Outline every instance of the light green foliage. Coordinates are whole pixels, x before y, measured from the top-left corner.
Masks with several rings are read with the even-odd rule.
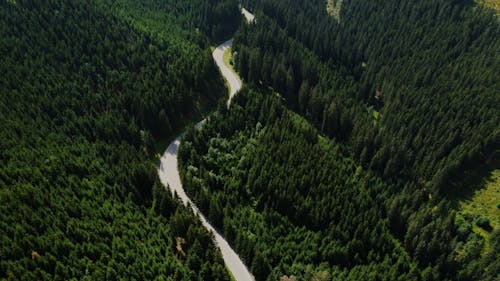
[[[472,231],[485,239],[484,247],[482,252],[487,253],[492,250],[490,245],[492,233],[499,230],[500,226],[500,209],[498,206],[500,203],[500,170],[496,169],[490,172],[490,174],[485,181],[480,182],[478,187],[471,186],[469,190],[476,190],[471,196],[463,195],[463,194],[456,199],[459,204],[459,212],[460,216],[466,218]],[[481,175],[476,173],[469,176],[479,176]]]
[[[497,169],[492,171],[490,177],[483,183],[481,187],[474,188],[475,192],[470,200],[464,200],[461,204],[460,208],[463,213],[468,214],[474,214],[483,216],[489,220],[493,229],[498,229],[500,226],[500,210],[497,205],[500,204],[500,170]]]
[[[480,4],[493,9],[497,11],[497,13],[500,12],[500,1],[498,0],[476,0],[476,2]]]

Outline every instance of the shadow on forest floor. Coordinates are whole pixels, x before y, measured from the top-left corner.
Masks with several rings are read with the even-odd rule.
[[[456,180],[452,184],[451,188],[452,192],[447,195],[447,199],[451,200],[454,203],[459,203],[460,201],[464,201],[471,200],[474,196],[476,192],[487,187],[488,183],[495,181],[495,171],[500,170],[500,151],[496,151],[489,163],[485,163],[467,171]]]
[[[469,171],[461,177],[461,181],[453,187],[453,194],[449,194],[448,198],[460,215],[464,216],[473,222],[473,231],[488,239],[492,231],[500,227],[500,160],[498,150],[493,156],[489,163],[477,167]],[[486,222],[484,226],[480,226],[479,220]]]

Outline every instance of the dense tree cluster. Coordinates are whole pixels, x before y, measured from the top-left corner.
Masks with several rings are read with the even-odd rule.
[[[357,167],[344,146],[335,144],[326,138],[318,136],[317,131],[305,121],[284,108],[277,97],[269,95],[265,97],[256,92],[244,90],[237,98],[230,111],[213,115],[200,132],[192,130],[187,133],[179,154],[184,184],[199,206],[216,226],[221,229],[247,263],[258,280],[277,280],[286,273],[304,278],[308,274],[317,275],[324,271],[342,274],[343,269],[358,266],[353,272],[365,272],[367,268],[380,265],[378,275],[383,276],[382,268],[391,268],[391,274],[385,276],[391,280],[395,277],[405,280],[411,279],[408,272],[411,262],[406,255],[402,261],[392,258],[402,252],[393,241],[386,222],[380,219],[384,211],[382,204],[387,187],[378,177]],[[322,271],[316,268],[321,264]]]
[[[250,122],[267,111],[276,112],[276,107],[259,104],[260,108],[242,112],[237,106],[223,118],[239,120],[239,125],[220,120],[188,139],[183,150],[184,177],[190,192],[230,239],[252,267],[254,259],[267,261],[264,266],[257,265],[256,275],[273,279],[278,275],[299,272],[283,267],[307,263],[294,260],[311,248],[314,271],[324,269],[340,279],[374,279],[377,272],[387,272],[382,278],[393,281],[397,275],[410,280],[495,280],[500,267],[498,252],[498,229],[492,230],[480,222],[491,234],[490,248],[472,229],[477,220],[455,214],[449,195],[461,191],[461,173],[491,161],[499,147],[499,99],[500,47],[499,24],[492,12],[466,1],[344,1],[339,22],[325,12],[325,1],[248,0],[258,20],[241,28],[236,35],[233,49],[236,68],[246,82],[266,93],[269,86],[276,90],[290,108],[303,116],[335,144],[320,153],[311,146],[318,140],[303,131],[302,142],[293,130],[294,126],[272,113],[262,121]],[[284,243],[304,228],[315,233],[329,228],[329,222],[341,224],[343,219],[364,225],[367,233],[380,223],[379,248],[368,243],[373,235],[363,236],[349,254],[341,251],[357,233],[345,225],[346,240],[338,239],[334,231],[328,237],[339,241],[331,255],[320,256],[323,247],[317,245],[285,246],[271,251],[265,247],[275,243],[266,237],[288,237],[278,241]],[[355,189],[358,170],[369,179],[378,179],[365,185],[368,196],[355,200],[335,187],[339,185]],[[340,146],[351,163],[351,168],[342,173],[344,164],[328,153]],[[322,167],[327,167],[328,173],[338,173],[339,182],[322,176]],[[395,256],[403,257],[399,265],[383,256]],[[373,225],[368,218],[356,220],[365,213],[375,216]],[[327,156],[331,164],[314,157],[314,153]],[[288,250],[293,258],[283,260],[274,256],[285,257]],[[272,228],[280,226],[285,233],[274,232]],[[260,135],[255,131],[258,126],[264,126]],[[260,156],[248,156],[247,149]],[[335,212],[337,203],[344,212]],[[242,105],[253,108],[251,101]],[[372,201],[380,204],[377,210]],[[326,207],[315,209],[316,204]],[[346,207],[344,201],[353,203]]]
[[[193,31],[185,31],[170,17],[140,21],[136,15],[149,9],[134,10],[125,5],[115,7],[99,1],[18,0],[0,2],[0,275],[1,280],[230,280],[220,253],[215,247],[211,236],[190,211],[174,200],[158,181],[151,156],[154,137],[170,137],[180,125],[212,103],[223,93],[224,87],[207,47],[198,44],[208,40]],[[167,36],[155,29],[171,30]],[[150,14],[157,14],[151,7]]]
[[[189,129],[179,152],[181,176],[189,194],[216,227],[221,230],[259,280],[297,279],[312,280],[496,280],[500,271],[500,229],[493,229],[486,218],[455,214],[449,194],[458,192],[462,181],[460,173],[492,161],[499,146],[500,33],[498,21],[492,12],[465,0],[427,0],[343,1],[339,19],[327,15],[325,1],[244,0],[257,14],[257,20],[239,29],[233,46],[235,67],[251,88],[244,88],[229,110],[223,104],[201,130]],[[236,0],[101,0],[79,1],[57,0],[10,0],[0,1],[0,179],[0,280],[67,280],[73,278],[89,280],[230,280],[220,254],[197,219],[159,184],[151,161],[156,139],[171,137],[181,126],[213,105],[225,89],[209,51],[209,45],[229,38],[242,20]],[[478,227],[490,233],[488,242],[473,229]]]
[[[210,38],[211,42],[215,43],[219,43],[232,37],[234,33],[239,26],[242,18],[237,0],[191,0],[187,1],[175,0],[141,0],[137,1],[121,0],[114,0],[110,1],[100,0],[115,7],[126,6],[130,9],[139,10],[144,10],[141,15],[136,14],[136,19],[140,21],[143,20],[149,20],[152,18],[170,18],[174,17],[181,25],[185,29],[194,29],[201,32]],[[161,13],[151,13],[151,10]]]
[[[234,50],[238,52],[237,66],[244,79],[250,82],[271,85],[286,97],[293,107],[310,116],[310,120],[325,133],[334,138],[350,138],[357,160],[389,177],[408,177],[435,192],[447,192],[453,176],[488,158],[498,145],[500,136],[498,106],[500,102],[498,94],[500,65],[500,31],[497,19],[491,11],[472,5],[467,1],[442,0],[438,1],[347,1],[343,3],[340,23],[326,13],[324,1],[261,0],[251,2],[258,11],[262,11],[261,20],[243,29],[236,37]],[[354,106],[348,99],[357,100]]]
[[[471,231],[471,222],[455,215],[446,200],[432,202],[432,208],[421,207],[416,213],[404,208],[403,215],[409,212],[410,220],[407,232],[402,239],[394,227],[395,221],[405,193],[412,194],[410,190],[399,191],[399,186],[362,167],[353,160],[349,147],[322,136],[305,120],[285,108],[281,103],[281,99],[270,93],[266,94],[244,89],[236,98],[229,112],[222,107],[200,130],[188,130],[179,152],[180,169],[185,188],[201,209],[222,232],[249,266],[258,280],[276,280],[285,275],[307,280],[415,280],[492,280],[498,269],[498,229],[492,234],[493,248],[481,258],[483,239]],[[417,204],[422,198],[417,197],[410,203]]]
[[[409,252],[417,256],[422,263],[440,262],[447,265],[437,271],[453,272],[454,263],[438,257],[452,251],[453,245],[432,248],[437,245],[446,245],[446,239],[455,235],[442,224],[436,222],[432,209],[441,201],[449,205],[447,197],[459,191],[462,173],[491,161],[499,147],[500,121],[499,106],[500,41],[498,20],[491,11],[466,1],[349,1],[342,4],[340,22],[326,14],[324,1],[261,0],[248,2],[258,14],[259,20],[253,24],[244,26],[236,36],[234,45],[236,67],[246,81],[262,88],[271,86],[285,98],[289,106],[304,116],[325,134],[348,145],[357,164],[380,174],[399,190],[390,205],[390,222],[393,233],[402,241]],[[434,235],[442,242],[429,244],[429,238]],[[479,270],[476,263],[463,271]]]

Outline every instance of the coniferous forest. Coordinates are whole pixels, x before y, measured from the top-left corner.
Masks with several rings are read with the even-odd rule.
[[[224,94],[224,85],[210,54],[209,43],[213,35],[197,31],[194,25],[203,23],[209,31],[222,36],[225,31],[217,26],[226,11],[235,14],[231,9],[205,12],[183,9],[183,2],[158,5],[158,1],[70,1],[53,0],[31,1],[0,1],[0,140],[0,280],[230,280],[218,249],[213,244],[211,236],[191,212],[173,199],[156,178],[154,140],[171,137],[189,120],[205,111]],[[214,1],[223,6],[233,1]]]
[[[500,13],[470,0],[296,0],[87,0],[0,0],[0,280],[233,280],[210,231],[161,184],[156,172],[158,153],[187,126],[178,154],[180,174],[185,191],[243,260],[257,280],[335,280],[496,281],[500,279],[500,178],[493,177],[500,170]],[[210,48],[234,36],[230,60],[245,85],[227,109],[225,84],[212,58]],[[241,15],[240,4],[254,13],[255,21],[246,24]],[[215,110],[199,130],[191,125]],[[487,192],[487,198],[479,202],[476,193]]]
[[[498,153],[500,138],[500,31],[496,13],[468,1],[343,1],[340,17],[333,17],[327,13],[324,1],[257,0],[245,2],[255,13],[257,20],[240,28],[235,36],[233,61],[242,78],[254,90],[245,90],[235,106],[214,118],[200,131],[189,131],[180,153],[184,184],[197,203],[227,237],[249,265],[257,280],[276,280],[283,278],[302,280],[493,280],[500,278],[500,230],[481,214],[463,214],[457,204],[457,195],[473,191],[466,180],[473,174],[498,169]],[[497,190],[494,196],[494,222],[498,221],[500,197]]]

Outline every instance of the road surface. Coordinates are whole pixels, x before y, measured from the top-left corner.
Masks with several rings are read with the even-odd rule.
[[[227,101],[227,106],[229,107],[232,99],[235,94],[241,89],[241,83],[239,78],[236,73],[235,73],[224,63],[223,58],[224,53],[228,48],[232,46],[233,38],[227,41],[216,47],[212,54],[213,57],[222,74],[225,78],[229,85],[230,89],[229,93],[229,97]]]
[[[244,8],[242,8],[241,11],[242,13],[245,17],[247,21],[247,22],[252,23],[255,17],[255,16],[249,12],[249,11]]]
[[[159,177],[164,186],[169,186],[172,193],[177,193],[184,205],[190,205],[194,213],[198,215],[203,225],[206,229],[214,234],[216,246],[220,248],[224,262],[231,272],[237,281],[254,281],[254,278],[240,258],[227,242],[213,227],[188,196],[183,188],[179,175],[177,155],[182,136],[182,133],[169,145],[160,160],[160,164],[158,168]],[[228,108],[232,98],[241,88],[241,81],[238,77],[223,61],[223,54],[226,49],[232,45],[232,39],[223,43],[216,48],[212,55],[224,78],[228,81],[230,88],[229,98],[227,102]],[[242,12],[249,23],[254,20],[254,16],[242,7]],[[196,128],[200,128],[206,120],[205,119],[196,124]]]

